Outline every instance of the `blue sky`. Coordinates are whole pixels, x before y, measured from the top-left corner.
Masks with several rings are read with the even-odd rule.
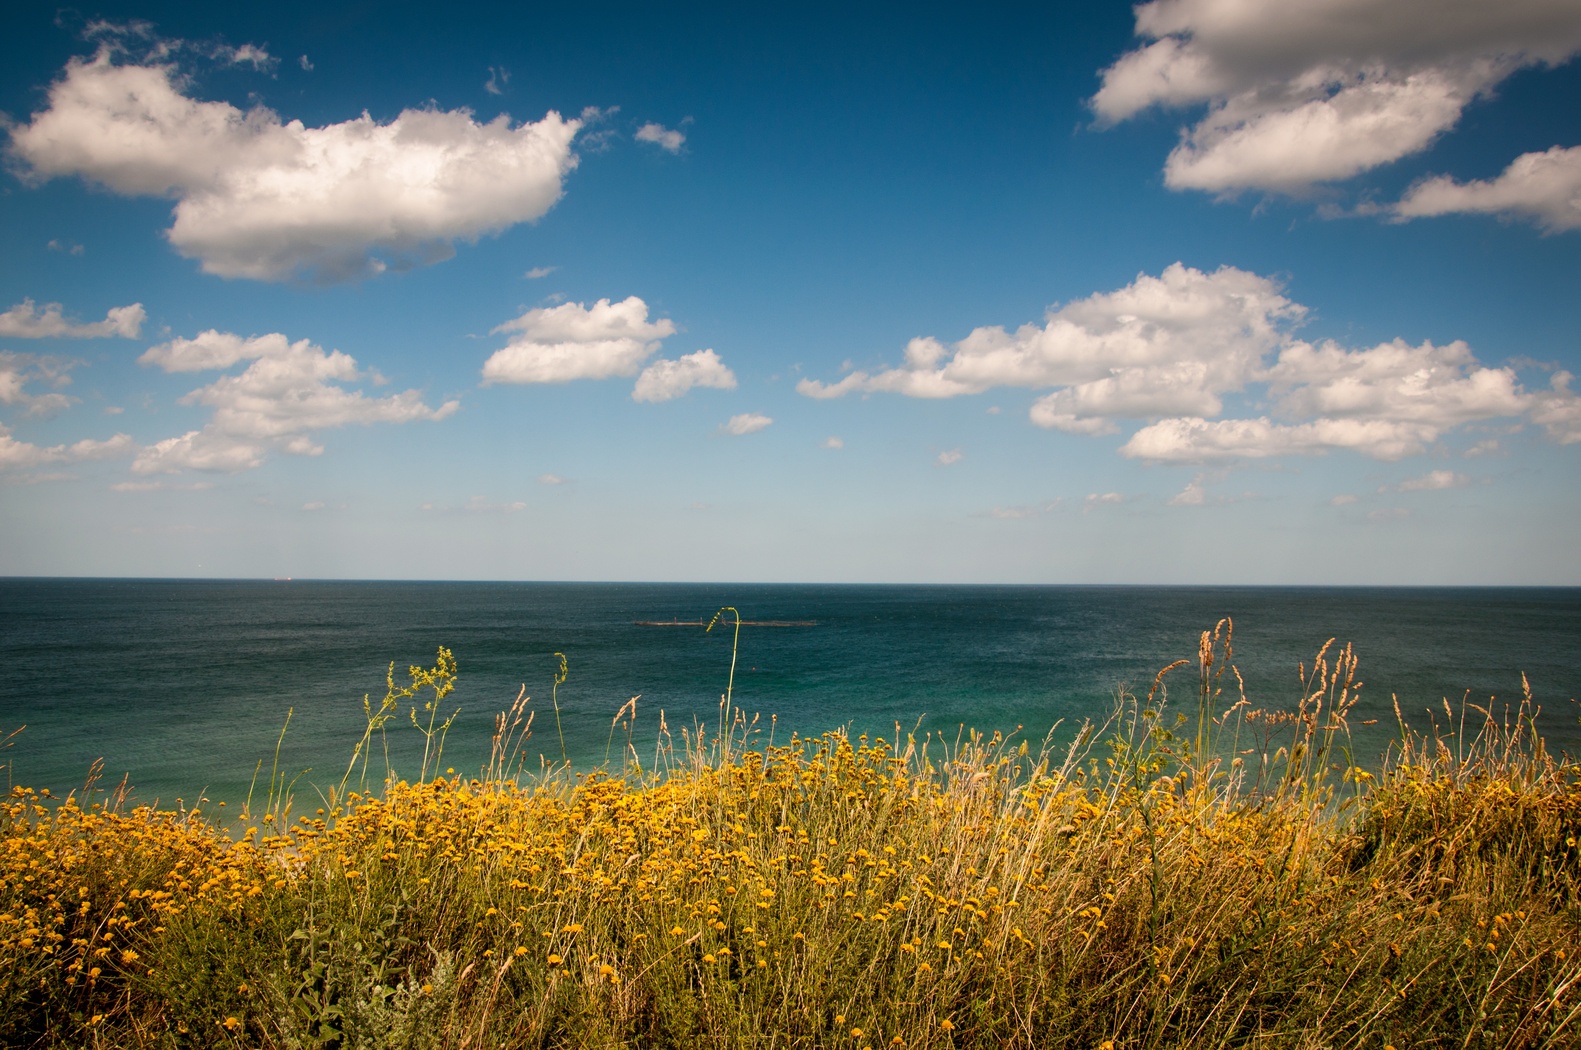
[[[499,5],[21,5],[0,37],[0,531],[0,574],[520,579],[1190,583],[1580,583],[1581,365],[1581,5],[1572,0],[1160,0],[1146,5],[809,6]]]

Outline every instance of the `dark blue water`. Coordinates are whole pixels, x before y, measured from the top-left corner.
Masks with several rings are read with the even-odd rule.
[[[295,710],[280,753],[282,768],[311,782],[337,782],[363,729],[362,697],[382,698],[387,664],[430,666],[441,644],[455,652],[461,676],[448,706],[461,708],[446,744],[444,764],[470,773],[487,761],[493,716],[525,685],[537,712],[530,755],[562,758],[549,698],[559,650],[569,660],[569,678],[558,690],[568,757],[581,768],[603,761],[615,712],[640,693],[635,736],[649,755],[660,708],[679,743],[681,726],[715,727],[732,660],[729,629],[636,626],[636,620],[705,620],[727,603],[752,620],[815,620],[816,627],[742,627],[733,699],[780,740],[844,725],[890,737],[896,723],[955,734],[961,725],[1042,736],[1054,725],[1103,718],[1124,683],[1144,692],[1157,669],[1178,658],[1195,658],[1198,634],[1226,615],[1235,619],[1236,661],[1257,706],[1288,707],[1298,698],[1297,666],[1330,637],[1356,643],[1365,700],[1355,713],[1362,752],[1381,753],[1393,724],[1391,693],[1416,725],[1442,700],[1518,701],[1523,670],[1544,708],[1542,725],[1554,749],[1581,750],[1581,589],[1011,587],[69,580],[0,579],[0,734],[28,726],[0,759],[11,782],[63,791],[80,783],[93,760],[103,758],[107,780],[126,774],[142,799],[242,798],[260,759],[266,778],[288,710]],[[397,771],[415,775],[422,742],[404,715],[388,729]],[[1179,676],[1175,695],[1194,710],[1191,671]]]

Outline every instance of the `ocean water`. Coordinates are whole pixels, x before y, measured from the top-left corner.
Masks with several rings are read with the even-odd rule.
[[[1359,758],[1376,759],[1393,733],[1392,695],[1415,726],[1444,720],[1442,702],[1518,703],[1524,670],[1543,709],[1541,725],[1554,750],[1581,751],[1581,589],[1023,587],[489,583],[24,579],[0,579],[0,735],[27,726],[0,755],[0,780],[63,792],[79,784],[98,758],[109,782],[124,775],[142,800],[243,799],[261,761],[266,780],[279,742],[279,768],[299,780],[297,795],[339,780],[363,727],[363,696],[383,697],[387,666],[432,665],[439,646],[453,650],[461,674],[446,707],[461,710],[445,744],[444,766],[471,773],[487,762],[494,715],[526,688],[535,714],[529,764],[567,758],[580,770],[620,759],[624,732],[611,744],[611,718],[638,695],[634,742],[649,757],[661,709],[677,743],[683,727],[714,728],[731,667],[731,629],[640,625],[635,621],[705,621],[726,604],[749,620],[815,621],[813,626],[742,627],[733,693],[738,708],[759,714],[760,742],[844,726],[892,739],[895,731],[1020,730],[1035,740],[1108,714],[1121,687],[1145,691],[1158,669],[1178,658],[1194,659],[1199,633],[1225,616],[1235,620],[1235,660],[1257,707],[1289,708],[1300,695],[1297,667],[1330,638],[1354,643],[1361,658],[1362,702],[1353,714]],[[388,729],[393,765],[402,774],[416,774],[422,739],[403,716]],[[564,752],[550,702],[558,651],[567,657],[569,676],[559,689]],[[1177,672],[1175,697],[1194,710],[1193,671]]]

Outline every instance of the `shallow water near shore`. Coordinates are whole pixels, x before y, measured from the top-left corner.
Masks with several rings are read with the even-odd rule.
[[[733,618],[711,631],[637,621],[705,621],[728,604],[746,621],[791,621],[792,626],[742,626],[733,691],[736,706],[758,716],[759,745],[842,726],[888,738],[900,732],[1021,731],[1037,742],[1052,728],[1105,718],[1121,686],[1145,691],[1158,670],[1177,658],[1195,659],[1198,635],[1224,616],[1235,619],[1235,658],[1255,707],[1291,708],[1301,693],[1297,669],[1330,637],[1356,645],[1364,689],[1352,719],[1357,761],[1375,762],[1396,730],[1391,694],[1417,729],[1447,722],[1442,703],[1518,704],[1523,670],[1543,711],[1539,724],[1554,751],[1581,752],[1581,589],[1465,588],[1081,587],[622,584],[0,579],[0,734],[28,726],[0,756],[10,781],[66,792],[102,757],[106,782],[126,775],[140,800],[243,799],[260,761],[265,783],[289,712],[278,764],[303,794],[339,780],[364,727],[363,696],[378,706],[391,660],[401,685],[409,665],[431,666],[440,645],[454,651],[461,677],[445,708],[461,710],[445,744],[444,764],[466,773],[487,762],[494,715],[526,688],[535,713],[527,768],[563,759],[550,694],[560,652],[570,668],[558,694],[566,757],[580,770],[620,761],[627,735],[610,724],[618,709],[640,693],[631,744],[649,764],[661,708],[674,739],[715,728],[730,671]],[[422,741],[403,713],[387,730],[392,764],[400,774],[416,774]],[[1171,677],[1176,706],[1195,713],[1195,671],[1187,668]],[[383,775],[382,749],[371,767]]]

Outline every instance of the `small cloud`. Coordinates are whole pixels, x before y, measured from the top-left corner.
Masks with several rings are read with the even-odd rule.
[[[830,436],[821,443],[820,447],[827,449],[831,449],[836,450],[844,448],[844,440],[837,436]]]
[[[306,72],[310,72],[314,70],[314,65],[309,59],[307,55],[303,54],[298,58],[298,64],[301,69]]]
[[[201,491],[213,488],[213,484],[209,482],[181,483],[174,483],[166,481],[128,481],[116,483],[110,486],[111,491],[127,493],[133,492],[172,491]]]
[[[1002,408],[996,404],[986,409],[986,414],[995,415],[1001,414]]]
[[[603,107],[587,106],[581,111],[580,118],[583,129],[577,140],[580,148],[584,153],[594,153],[608,150],[610,141],[619,135],[615,128],[603,127],[596,130],[588,130],[609,120],[619,112],[620,106]]]
[[[1124,502],[1125,497],[1118,492],[1110,492],[1102,494],[1094,493],[1085,496],[1083,503],[1083,513],[1090,513],[1094,508],[1104,505],[1119,504]]]
[[[1029,505],[1022,505],[1007,507],[996,507],[989,511],[988,516],[1001,520],[1023,520],[1037,517],[1050,513],[1059,508],[1062,500],[1056,499],[1045,503]]]
[[[484,85],[484,90],[491,95],[503,95],[505,86],[509,83],[510,73],[506,68],[490,66],[488,79]]]
[[[79,323],[66,320],[61,303],[48,303],[40,310],[30,298],[0,313],[0,335],[16,338],[100,338],[115,336],[137,339],[147,315],[141,303],[134,303],[127,306],[111,308],[102,322]]]
[[[965,459],[964,454],[959,448],[942,451],[938,454],[936,461],[936,465],[941,466],[949,466],[957,463]]]
[[[1358,496],[1351,494],[1341,494],[1333,497],[1329,500],[1330,505],[1335,506],[1342,506],[1354,504],[1358,501]]]
[[[227,61],[235,65],[250,64],[255,70],[266,71],[275,65],[276,59],[263,49],[249,43],[235,48],[220,47],[213,56],[218,59]]]
[[[73,242],[67,242],[56,239],[51,239],[46,246],[51,250],[62,252],[75,256],[80,256],[84,254],[85,249],[82,244]]]
[[[736,436],[743,436],[763,430],[773,423],[772,417],[757,413],[743,413],[732,417],[720,427],[723,432]]]
[[[118,415],[124,413],[125,409],[121,406],[104,406],[103,413],[107,415]]]
[[[1446,469],[1432,471],[1421,477],[1408,480],[1400,483],[1399,490],[1403,492],[1428,491],[1462,487],[1469,484],[1470,478]]]
[[[1168,501],[1170,506],[1202,506],[1206,501],[1206,491],[1200,479],[1195,479],[1186,485],[1184,489]]]
[[[552,473],[545,473],[538,476],[537,481],[539,484],[551,486],[560,486],[568,483],[567,479]]]
[[[635,134],[636,141],[652,143],[673,154],[680,152],[686,140],[686,136],[678,130],[668,129],[657,123],[650,122],[643,125]]]
[[[312,501],[304,504],[301,509],[310,512],[319,511],[325,509],[326,504],[322,501]]]
[[[515,501],[507,503],[495,503],[481,496],[473,496],[463,508],[467,513],[515,513],[526,509],[527,503],[520,501]]]
[[[618,303],[604,298],[589,306],[577,302],[534,309],[493,329],[494,333],[511,333],[506,346],[492,354],[482,367],[484,385],[499,383],[525,384],[566,382],[583,379],[601,379],[638,374],[649,357],[658,351],[663,340],[676,332],[676,326],[669,319],[648,320],[648,306],[640,297],[630,296]]]
[[[555,272],[560,267],[554,266],[540,266],[532,268],[525,272],[524,278],[530,280],[537,280],[545,277]]]
[[[1480,442],[1471,448],[1466,450],[1464,454],[1465,458],[1473,458],[1496,453],[1500,450],[1501,446],[1498,439],[1490,439]]]
[[[1207,485],[1224,481],[1227,474],[1227,470],[1213,470],[1199,473],[1187,484],[1183,490],[1168,501],[1170,506],[1202,506],[1210,501]],[[1221,495],[1217,495],[1212,498],[1212,502],[1223,503],[1228,501]]]
[[[631,396],[638,402],[661,402],[679,397],[696,387],[731,390],[737,387],[736,377],[712,349],[705,349],[681,357],[677,360],[660,359],[645,368],[638,378]]]

